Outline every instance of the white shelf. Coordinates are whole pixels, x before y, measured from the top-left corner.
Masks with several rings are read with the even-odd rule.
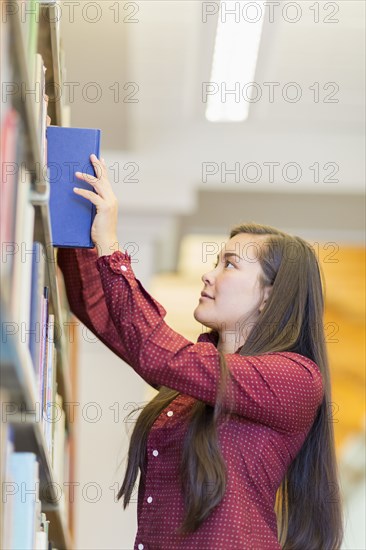
[[[20,137],[25,145],[22,161],[32,176],[31,194],[30,198],[35,210],[34,240],[41,242],[46,250],[47,265],[45,285],[49,287],[49,313],[54,314],[56,326],[62,330],[55,330],[55,345],[57,352],[56,372],[57,390],[65,403],[72,401],[67,348],[59,290],[57,282],[57,265],[49,215],[49,195],[50,189],[48,173],[44,165],[44,152],[41,148],[41,142],[33,94],[24,94],[24,90],[32,90],[32,79],[29,58],[24,38],[24,26],[21,20],[21,10],[15,8],[9,19],[10,61],[13,71],[13,80],[17,85],[18,92],[12,96],[12,104],[19,113],[25,129]],[[40,495],[42,502],[42,510],[46,513],[49,520],[50,539],[59,550],[72,550],[73,544],[63,503],[57,502],[56,482],[43,429],[43,421],[35,410],[39,397],[35,373],[28,345],[20,341],[19,335],[9,336],[5,342],[3,333],[0,364],[1,386],[7,390],[11,410],[6,420],[14,426],[14,451],[27,451],[36,453],[40,466]],[[52,88],[57,91],[61,90],[62,79],[60,63],[60,43],[58,18],[60,2],[39,2],[40,15],[38,29],[38,44],[37,51],[41,54],[47,69],[46,74],[47,93],[51,96]],[[9,313],[9,304],[3,293],[5,288],[11,289],[10,274],[0,288],[0,320],[3,331],[7,323],[14,324]],[[52,102],[50,97],[48,109],[53,124],[62,126],[62,101]],[[73,427],[69,417],[69,407],[65,406],[66,436],[73,436]],[[16,4],[17,0],[8,0]],[[47,486],[46,492],[41,490]]]

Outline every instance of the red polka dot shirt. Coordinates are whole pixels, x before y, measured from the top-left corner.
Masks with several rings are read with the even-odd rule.
[[[289,465],[299,451],[314,420],[323,395],[322,376],[316,364],[304,356],[290,352],[276,352],[250,357],[233,354],[224,355],[231,373],[223,403],[231,402],[232,412],[228,420],[218,427],[219,445],[227,467],[227,488],[223,499],[196,531],[188,535],[177,535],[176,530],[183,520],[184,508],[178,473],[182,446],[187,427],[188,413],[196,399],[214,406],[220,376],[219,355],[213,333],[200,334],[197,343],[192,343],[167,325],[164,320],[166,311],[144,288],[134,275],[129,254],[118,251],[98,258],[96,249],[59,249],[57,262],[63,273],[70,309],[104,344],[126,362],[149,384],[155,387],[166,386],[181,393],[161,413],[152,426],[147,443],[146,476],[141,477],[138,494],[138,529],[133,550],[273,550],[280,549],[277,537],[277,526],[274,508],[276,493]]]

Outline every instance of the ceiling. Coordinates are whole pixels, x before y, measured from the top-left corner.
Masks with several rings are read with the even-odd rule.
[[[206,189],[266,192],[356,194],[364,192],[364,105],[365,63],[364,42],[365,1],[318,2],[320,22],[314,23],[313,2],[303,1],[295,3],[302,8],[298,23],[289,23],[279,10],[272,23],[266,14],[255,79],[263,94],[258,103],[252,103],[248,120],[240,123],[212,123],[204,120],[205,105],[202,100],[202,83],[209,81],[217,17],[212,15],[204,22],[202,12],[208,3],[195,0],[119,2],[104,0],[94,9],[91,2],[81,2],[74,6],[73,19],[64,9],[61,25],[67,72],[63,80],[76,83],[71,105],[72,126],[97,127],[102,128],[102,149],[113,174],[116,193],[124,208],[188,214],[197,207],[197,189]],[[231,176],[222,181],[222,172],[203,182],[202,169],[204,162],[225,163],[228,168],[239,161],[241,170],[248,162],[257,162],[262,168],[262,176],[254,184]],[[284,180],[280,170],[287,162],[297,162],[302,168],[302,179],[295,184]],[[282,92],[290,82],[296,82],[303,94],[297,103],[283,100]],[[330,162],[338,166],[336,182],[328,182],[324,165]],[[271,183],[264,162],[280,162],[280,169]],[[310,167],[318,161],[324,176],[317,183]],[[268,100],[268,82],[277,83],[273,103]],[[319,102],[314,101],[314,82],[319,90]],[[326,17],[339,20],[333,23],[323,21]],[[70,99],[65,87],[64,99]],[[339,6],[338,14],[331,14]],[[280,11],[287,2],[281,2]],[[100,97],[94,101],[96,91]]]

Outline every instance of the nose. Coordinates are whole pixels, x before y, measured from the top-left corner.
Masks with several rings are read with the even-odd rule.
[[[206,285],[212,285],[213,281],[213,270],[210,271],[205,273],[204,273],[201,278],[202,282]]]

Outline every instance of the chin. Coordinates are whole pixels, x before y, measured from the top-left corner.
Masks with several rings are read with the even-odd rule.
[[[199,314],[199,311],[196,311],[200,308],[199,307],[198,305],[193,312],[193,316],[196,321],[201,322],[202,322]]]
[[[205,325],[204,315],[200,315],[200,310],[199,312],[200,306],[197,306],[194,311],[193,314],[194,318],[196,321]]]
[[[193,313],[194,319],[198,322],[204,326],[208,328],[214,329],[215,327],[215,323],[212,322],[208,319],[202,314],[200,314],[199,307],[200,306],[197,306]]]

